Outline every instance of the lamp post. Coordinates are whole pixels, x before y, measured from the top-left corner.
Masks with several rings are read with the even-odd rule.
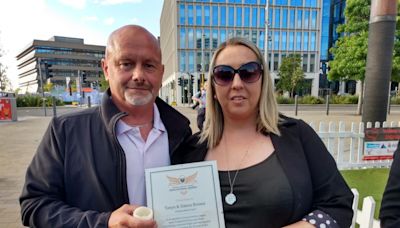
[[[40,80],[41,89],[43,105],[44,115],[47,116],[46,106],[45,101],[46,101],[44,91],[43,81],[43,77],[41,69],[41,58],[38,58],[38,68]]]

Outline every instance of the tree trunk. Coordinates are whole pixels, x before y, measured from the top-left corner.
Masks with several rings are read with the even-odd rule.
[[[361,115],[363,103],[364,89],[364,82],[365,81],[361,80],[361,87],[359,96],[358,100],[357,111],[357,115]]]

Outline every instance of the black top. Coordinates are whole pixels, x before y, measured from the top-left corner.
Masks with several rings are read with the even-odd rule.
[[[224,201],[225,197],[230,191],[229,179],[227,171],[219,171],[219,176],[221,188],[225,221],[226,227],[233,228],[237,227],[240,228],[244,227],[248,228],[255,227],[273,228],[287,225],[293,210],[293,193],[288,180],[277,158],[275,152],[272,155],[260,163],[250,167],[243,169],[239,171],[233,188],[233,192],[236,196],[237,200],[235,204],[229,205]],[[237,171],[230,171],[231,181]]]

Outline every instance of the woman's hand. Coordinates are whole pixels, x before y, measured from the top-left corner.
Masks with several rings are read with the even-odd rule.
[[[113,212],[112,213],[108,222],[108,227],[111,228],[118,228],[122,227],[131,228],[156,228],[157,226],[156,222],[153,219],[149,220],[143,220],[136,218],[133,217],[133,214],[134,210],[139,206],[128,205],[130,204],[125,204]]]
[[[315,226],[305,221],[299,221],[297,222],[284,227],[282,228],[314,228]]]

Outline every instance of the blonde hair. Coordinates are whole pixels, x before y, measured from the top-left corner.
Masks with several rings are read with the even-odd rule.
[[[222,109],[218,101],[214,98],[215,94],[215,84],[213,80],[213,70],[217,56],[228,46],[241,45],[247,47],[255,53],[259,62],[263,68],[261,92],[258,106],[257,127],[257,131],[263,133],[272,133],[280,136],[280,132],[278,127],[279,115],[272,84],[272,80],[270,76],[268,67],[266,64],[262,54],[255,44],[248,40],[243,38],[235,37],[228,40],[219,45],[212,58],[209,70],[209,79],[207,85],[206,108],[206,115],[203,130],[201,134],[199,144],[207,140],[209,148],[213,148],[218,145],[222,137],[224,126],[224,121]]]

